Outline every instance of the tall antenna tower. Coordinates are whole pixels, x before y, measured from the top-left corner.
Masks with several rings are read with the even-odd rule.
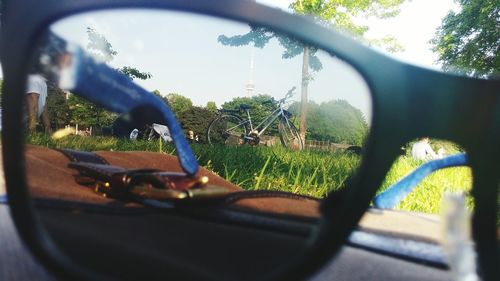
[[[250,69],[249,78],[247,82],[246,87],[247,96],[252,96],[254,93],[255,87],[253,79],[254,77],[254,49],[252,48],[250,64]]]

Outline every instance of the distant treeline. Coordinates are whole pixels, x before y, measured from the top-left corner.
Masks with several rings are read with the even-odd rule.
[[[310,100],[308,106],[307,129],[306,139],[361,145],[368,132],[368,125],[362,112],[344,100],[333,100],[318,104]],[[48,104],[49,118],[53,129],[63,128],[66,124],[77,124],[81,127],[92,127],[96,128],[111,127],[113,122],[118,116],[75,95],[66,93],[49,85]],[[179,94],[171,93],[165,96],[156,91],[153,93],[157,95],[173,110],[184,130],[192,130],[201,140],[205,139],[206,129],[209,123],[217,114],[217,107],[214,102],[208,102],[206,106],[194,106],[190,99]],[[252,120],[255,126],[277,108],[277,103],[262,103],[273,99],[268,95],[258,95],[250,97],[238,97],[220,106],[225,109],[238,109],[240,104],[246,104],[252,107],[251,112]],[[299,102],[294,102],[288,107],[293,116],[292,119],[298,124]],[[277,134],[277,125],[268,131],[270,135]]]

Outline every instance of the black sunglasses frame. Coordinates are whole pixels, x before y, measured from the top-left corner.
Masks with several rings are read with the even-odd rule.
[[[98,0],[76,1],[52,0],[41,1],[27,0],[23,1],[5,1],[1,29],[0,52],[4,76],[2,149],[8,197],[12,215],[19,234],[35,255],[46,265],[68,278],[85,279],[100,279],[99,274],[80,267],[59,251],[45,231],[35,213],[30,199],[25,176],[23,118],[23,95],[30,55],[37,38],[51,23],[73,14],[95,10],[123,8],[143,8],[176,10],[214,16],[269,27],[327,51],[350,64],[362,75],[369,86],[372,97],[372,124],[363,159],[355,177],[342,195],[342,200],[337,200],[337,194],[331,194],[321,205],[322,216],[317,231],[305,253],[299,258],[270,275],[270,279],[290,280],[303,279],[318,270],[339,250],[366,210],[390,167],[398,155],[400,146],[419,136],[427,136],[456,142],[467,150],[473,175],[473,194],[475,202],[473,218],[473,235],[479,257],[481,274],[485,280],[494,280],[499,274],[499,256],[496,221],[498,209],[500,142],[500,80],[487,80],[468,78],[421,68],[399,62],[366,47],[336,32],[317,25],[310,19],[296,16],[248,1],[220,0],[200,0],[194,1],[168,0]]]

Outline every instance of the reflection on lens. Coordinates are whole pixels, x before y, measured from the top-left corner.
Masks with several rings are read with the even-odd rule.
[[[206,273],[216,279],[255,279],[263,273],[270,272],[302,250],[318,219],[320,198],[343,187],[359,166],[371,119],[371,104],[367,84],[353,68],[330,54],[268,29],[272,38],[261,49],[255,39],[240,43],[241,35],[264,31],[258,27],[186,14],[140,10],[120,10],[108,12],[89,13],[60,20],[48,29],[33,57],[33,72],[47,89],[26,99],[27,175],[31,193],[46,228],[63,251],[83,265],[122,279],[143,278],[147,276],[174,276],[173,279],[204,279]],[[185,175],[178,161],[187,154],[172,143],[182,135],[186,138],[201,167],[199,174],[192,177]],[[169,127],[158,109],[164,106],[172,110],[183,131]],[[137,271],[131,272],[119,266],[132,259],[137,261]],[[232,258],[242,252],[249,253],[235,263]],[[283,54],[293,49],[297,52],[282,59]],[[233,266],[229,269],[223,265],[230,260]],[[103,261],[115,260],[110,266]]]

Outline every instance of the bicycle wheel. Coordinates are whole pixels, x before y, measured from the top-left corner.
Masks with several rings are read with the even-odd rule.
[[[301,150],[304,148],[303,143],[300,137],[298,130],[295,126],[289,119],[285,118],[281,118],[278,125],[279,133],[281,142],[284,147],[289,148],[293,150]]]
[[[209,125],[207,131],[207,142],[212,145],[221,144],[226,144],[239,145],[244,143],[244,137],[247,133],[246,126],[243,120],[238,116],[228,114],[230,115],[222,115],[213,120]]]

